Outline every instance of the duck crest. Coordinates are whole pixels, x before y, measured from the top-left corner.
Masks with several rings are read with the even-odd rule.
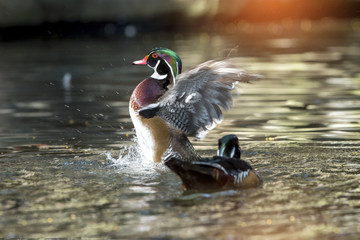
[[[173,84],[175,85],[175,81],[177,76],[181,73],[182,67],[182,62],[180,58],[176,53],[169,49],[163,48],[159,48],[152,50],[158,52],[159,56],[161,57],[166,61],[164,61],[169,67],[173,80]]]

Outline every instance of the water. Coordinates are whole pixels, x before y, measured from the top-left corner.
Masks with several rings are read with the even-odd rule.
[[[0,46],[0,168],[0,237],[91,237],[135,239],[140,237],[187,239],[211,238],[228,239],[358,239],[360,235],[360,143],[359,139],[360,109],[360,32],[345,27],[340,30],[334,29],[297,34],[291,33],[280,35],[266,33],[260,34],[157,34],[131,39],[2,42]],[[233,132],[239,136],[246,160],[250,161],[263,178],[264,184],[261,188],[242,191],[222,191],[214,193],[183,194],[180,180],[162,165],[144,162],[138,154],[133,140],[134,134],[128,112],[128,102],[131,92],[140,81],[152,72],[149,68],[130,65],[132,61],[142,58],[147,51],[157,45],[174,49],[182,58],[185,69],[209,59],[231,54],[242,67],[265,76],[263,80],[249,85],[241,85],[234,93],[234,108],[226,113],[224,121],[201,141],[193,143],[203,156],[215,155],[217,137]]]

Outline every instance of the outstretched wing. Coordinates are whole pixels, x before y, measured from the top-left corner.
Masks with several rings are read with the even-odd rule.
[[[176,80],[175,85],[162,96],[157,102],[146,107],[140,110],[139,114],[146,118],[150,118],[156,115],[160,117],[189,136],[193,136],[200,138],[204,136],[207,131],[212,129],[218,123],[222,120],[223,116],[221,108],[228,110],[232,102],[231,91],[237,82],[243,82],[247,83],[261,77],[258,75],[247,73],[240,69],[233,67],[230,59],[220,61],[212,60],[204,63],[194,68],[179,75]]]

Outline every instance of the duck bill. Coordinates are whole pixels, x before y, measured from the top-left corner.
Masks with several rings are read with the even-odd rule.
[[[146,55],[143,59],[139,60],[133,62],[133,65],[146,65],[147,64],[147,60],[149,56],[150,55]]]

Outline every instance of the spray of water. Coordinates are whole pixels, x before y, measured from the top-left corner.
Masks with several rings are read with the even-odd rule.
[[[144,156],[143,156],[137,143],[132,145],[126,146],[121,147],[118,158],[112,156],[111,152],[105,152],[106,157],[110,167],[116,168],[119,172],[128,175],[130,175],[135,178],[137,177],[152,176],[161,174],[161,172],[166,171],[166,169],[163,163],[155,163],[151,161]],[[133,140],[136,142],[136,139]]]

